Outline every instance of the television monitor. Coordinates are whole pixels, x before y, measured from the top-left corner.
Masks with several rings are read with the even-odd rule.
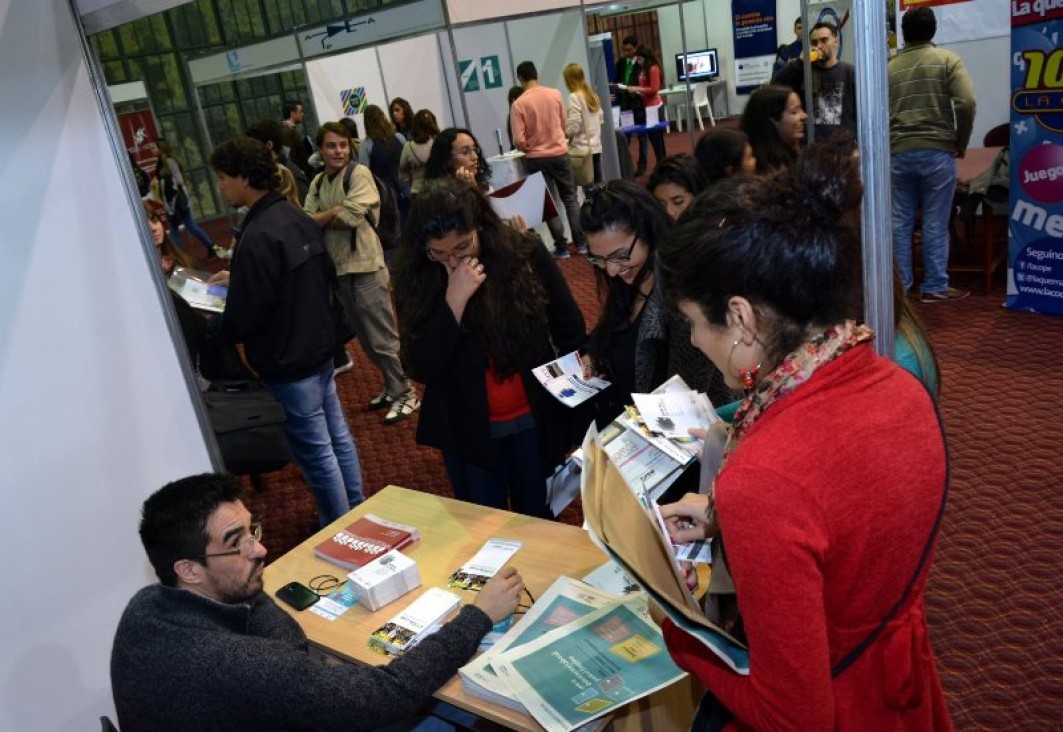
[[[716,48],[675,54],[675,59],[678,83],[687,82],[688,76],[691,83],[711,80],[718,77],[719,73],[717,54]]]

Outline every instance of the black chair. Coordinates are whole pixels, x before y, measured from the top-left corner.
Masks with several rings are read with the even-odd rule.
[[[993,128],[986,133],[983,140],[983,147],[1001,147],[1008,146],[1010,141],[1010,126],[1007,122]]]

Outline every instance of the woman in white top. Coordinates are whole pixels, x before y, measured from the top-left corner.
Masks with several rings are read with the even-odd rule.
[[[601,139],[602,107],[598,96],[586,82],[583,68],[578,63],[570,63],[563,68],[563,77],[570,93],[567,112],[566,133],[572,147],[578,150],[590,150],[592,155],[595,183],[600,183],[602,179],[601,157],[602,149]]]

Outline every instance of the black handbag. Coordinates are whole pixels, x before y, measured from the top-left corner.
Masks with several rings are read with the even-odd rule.
[[[256,381],[222,381],[212,383],[210,389],[202,395],[226,470],[234,474],[250,474],[267,473],[284,468],[292,459],[284,429],[286,416],[282,405]]]

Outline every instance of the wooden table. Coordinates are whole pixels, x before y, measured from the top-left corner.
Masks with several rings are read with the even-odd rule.
[[[423,585],[397,601],[373,613],[357,605],[332,622],[308,611],[298,612],[279,602],[300,624],[312,645],[329,655],[352,663],[382,665],[387,659],[367,649],[368,635],[432,586],[445,587],[445,580],[491,538],[520,539],[524,544],[513,560],[533,596],[539,597],[560,574],[580,578],[605,561],[605,557],[580,528],[388,485],[368,500],[269,565],[264,574],[265,591],[272,595],[283,585],[294,580],[306,584],[312,577],[326,573],[345,580],[346,571],[315,556],[312,548],[365,513],[374,513],[382,518],[416,525],[422,538],[403,551],[417,562]],[[693,691],[688,679],[636,702],[614,717],[613,730],[661,730],[686,728],[693,714]],[[434,695],[439,699],[511,729],[540,732],[543,728],[530,716],[466,695],[456,675]],[[475,595],[448,588],[470,603]]]
[[[982,273],[983,277],[985,293],[990,294],[992,290],[992,276],[996,269],[1003,261],[1006,254],[1006,247],[999,255],[995,251],[995,239],[990,204],[983,202],[980,229],[982,249],[980,265],[953,265],[949,268],[954,271],[972,271]],[[955,216],[958,205],[967,194],[966,189],[969,183],[990,168],[997,158],[1003,147],[984,147],[980,148],[969,148],[963,158],[957,158],[957,197],[952,210]],[[970,232],[965,230],[965,235],[970,239]],[[968,239],[967,244],[972,245]]]

